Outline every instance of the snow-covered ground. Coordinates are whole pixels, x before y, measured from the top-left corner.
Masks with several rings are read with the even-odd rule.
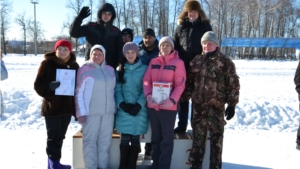
[[[240,80],[241,85],[240,96],[240,101],[236,108],[236,114],[234,118],[227,123],[225,133],[223,155],[223,169],[300,169],[300,152],[295,149],[296,132],[299,124],[299,119],[298,100],[293,81],[295,70],[298,64],[298,61],[288,61],[234,60]],[[39,114],[42,99],[36,93],[33,88],[33,83],[40,63],[43,59],[42,55],[35,56],[31,55],[24,56],[20,55],[9,54],[3,57],[9,72],[9,79],[0,82],[5,108],[5,112],[1,120],[0,129],[0,169],[14,169],[18,168],[27,169],[39,169],[46,168],[47,164],[47,157],[45,152],[46,144],[46,133],[44,120]],[[72,164],[72,135],[82,127],[72,119],[63,147],[61,163]],[[85,59],[78,57],[78,63],[82,64]]]

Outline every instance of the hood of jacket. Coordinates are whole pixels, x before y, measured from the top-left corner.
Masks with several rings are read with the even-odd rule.
[[[115,9],[112,4],[108,3],[104,3],[99,9],[97,15],[97,22],[101,24],[101,25],[104,24],[104,23],[101,18],[102,14],[102,12],[104,12],[108,11],[112,13],[112,17],[110,21],[106,22],[111,25],[112,25],[115,18],[116,18],[116,14]]]

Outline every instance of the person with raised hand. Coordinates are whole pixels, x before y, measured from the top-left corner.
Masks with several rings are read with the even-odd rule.
[[[47,132],[47,143],[46,152],[48,156],[48,168],[55,169],[71,169],[71,165],[64,165],[60,164],[61,155],[61,151],[66,132],[72,116],[76,118],[75,115],[75,111],[74,96],[58,95],[55,94],[55,90],[62,84],[58,81],[56,81],[56,76],[57,69],[65,69],[78,71],[76,70],[80,67],[76,61],[76,57],[72,50],[72,43],[66,40],[62,39],[55,43],[54,51],[45,54],[37,73],[37,75],[34,84],[34,88],[38,95],[44,98],[43,99],[41,107],[41,115],[44,116]]]
[[[239,100],[239,91],[240,89],[239,78],[236,72],[235,64],[230,59],[220,52],[219,41],[216,34],[211,31],[207,31],[200,40],[203,50],[202,54],[196,56],[190,63],[187,80],[186,87],[182,97],[188,100],[191,98],[193,102],[193,118],[191,124],[193,131],[193,146],[190,152],[189,161],[192,169],[197,169],[202,168],[202,164],[204,157],[206,140],[209,132],[210,144],[210,168],[222,168],[222,155],[223,143],[224,127],[226,124],[224,117],[225,116],[227,121],[233,118],[235,114],[235,107]],[[227,108],[225,110],[225,104],[227,104]]]
[[[86,43],[85,60],[90,60],[90,51],[92,47],[97,44],[101,45],[105,48],[106,52],[106,58],[105,56],[106,63],[115,69],[118,66],[120,58],[122,58],[122,50],[124,43],[123,43],[121,31],[117,27],[113,25],[113,22],[116,17],[116,13],[114,7],[109,3],[104,3],[99,9],[97,15],[97,22],[90,22],[82,25],[83,20],[88,17],[91,13],[89,7],[86,6],[82,8],[78,15],[74,20],[70,27],[69,33],[71,37],[76,38],[82,37],[86,37]]]

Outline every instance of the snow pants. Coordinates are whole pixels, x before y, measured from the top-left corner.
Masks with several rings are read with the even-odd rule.
[[[61,151],[66,132],[67,132],[68,126],[71,120],[71,116],[67,115],[66,116],[52,117],[45,117],[45,120],[47,132],[47,143],[46,152],[49,158],[55,161],[60,159],[61,157]]]
[[[208,106],[200,107],[202,106],[198,104],[194,104],[193,109],[193,114],[194,114],[192,122],[193,136],[193,145],[189,157],[189,161],[191,166],[190,169],[202,169],[202,164],[204,157],[206,144],[207,134],[209,130],[210,136],[210,169],[222,169],[222,154],[223,142],[224,126],[226,123],[224,119],[224,110],[221,110],[214,107]]]
[[[85,166],[86,169],[94,169],[98,168],[103,169],[108,168],[109,158],[109,151],[112,139],[112,135],[114,122],[114,114],[103,114],[105,115],[101,115],[87,116],[86,122],[83,126],[82,130],[83,140],[83,155]]]
[[[174,143],[174,128],[176,117],[176,115],[177,111],[169,110],[162,110],[156,111],[155,109],[150,108],[148,111],[150,119],[150,123],[152,131],[151,140],[153,152],[152,155],[153,164],[152,162],[152,169],[170,169]]]

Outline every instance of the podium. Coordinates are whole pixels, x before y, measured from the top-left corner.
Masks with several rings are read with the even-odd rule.
[[[173,169],[189,169],[190,167],[188,160],[189,152],[192,147],[192,130],[188,131],[188,132],[174,135],[174,147],[172,156],[172,160],[170,168]],[[81,131],[79,131],[73,135],[73,169],[85,169],[84,164],[83,158],[82,143],[82,135]],[[119,165],[120,157],[120,152],[119,148],[120,142],[120,134],[114,129],[112,136],[112,142],[110,147],[109,164],[109,169],[118,169]],[[137,169],[147,169],[151,167],[152,161],[146,157],[142,154],[139,154],[139,158],[137,164]],[[206,146],[206,151],[203,163],[203,169],[209,169],[209,153],[210,147],[210,143],[207,139]],[[141,135],[141,140],[140,138],[141,143],[150,142],[151,137],[149,137],[151,132],[151,127],[148,131],[146,135]]]

